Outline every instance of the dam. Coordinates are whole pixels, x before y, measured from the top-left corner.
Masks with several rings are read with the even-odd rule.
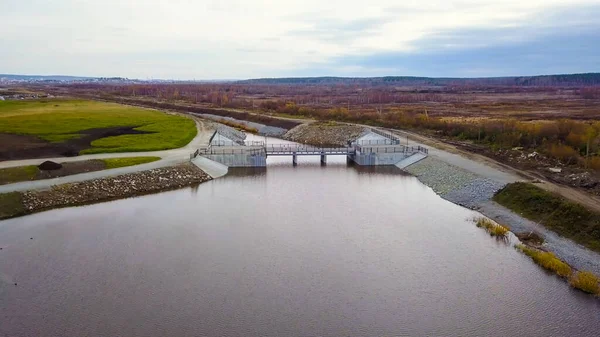
[[[422,146],[412,146],[402,145],[399,137],[374,129],[369,129],[343,147],[320,147],[302,144],[282,144],[270,145],[265,142],[256,141],[244,142],[243,138],[227,129],[222,128],[216,130],[210,140],[209,147],[199,149],[190,156],[190,161],[199,156],[218,162],[228,167],[266,167],[266,159],[270,156],[290,156],[292,164],[296,165],[298,156],[320,156],[321,164],[325,165],[329,156],[346,156],[348,162],[353,162],[361,166],[374,166],[395,165],[402,168],[426,158],[428,154],[428,149]]]

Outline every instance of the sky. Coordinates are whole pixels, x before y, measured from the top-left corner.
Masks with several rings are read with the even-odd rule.
[[[114,76],[143,79],[179,79],[184,80],[237,79],[272,77],[341,76],[395,76],[474,77],[600,72],[600,0],[445,0],[410,1],[392,0],[363,1],[347,0],[256,1],[250,0],[139,0],[0,0],[0,73],[38,75]]]

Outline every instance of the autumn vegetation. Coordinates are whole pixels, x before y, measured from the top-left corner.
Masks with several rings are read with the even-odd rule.
[[[518,148],[528,152],[536,151],[564,165],[600,171],[600,77],[596,74],[581,74],[493,79],[444,79],[393,77],[365,79],[356,78],[344,79],[331,77],[299,79],[263,79],[226,83],[186,83],[164,84],[100,85],[85,84],[56,88],[57,92],[91,96],[167,109],[185,109],[192,112],[209,113],[286,128],[294,127],[293,121],[288,125],[274,125],[269,115],[343,121],[399,129],[410,129],[445,138],[468,142],[493,151]]]
[[[484,217],[479,217],[481,218],[474,219],[477,227],[485,229],[491,236],[499,238],[506,239],[510,230],[508,227],[498,224],[493,221],[489,219]]]

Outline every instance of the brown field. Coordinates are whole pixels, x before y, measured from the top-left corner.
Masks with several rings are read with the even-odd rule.
[[[526,85],[498,85],[484,81],[478,84],[476,80],[461,84],[435,85],[391,83],[367,79],[346,81],[306,81],[290,82],[274,80],[229,83],[189,84],[59,85],[28,88],[33,91],[111,101],[175,111],[206,113],[232,117],[290,129],[307,119],[345,122],[409,130],[422,135],[435,138],[466,151],[478,153],[552,182],[575,188],[594,195],[600,195],[600,86],[591,82],[579,81],[577,77],[570,83],[543,79],[540,86]]]

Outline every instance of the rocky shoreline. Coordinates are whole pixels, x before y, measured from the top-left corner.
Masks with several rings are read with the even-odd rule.
[[[509,226],[513,233],[537,232],[545,239],[543,248],[552,252],[559,258],[579,270],[587,270],[600,275],[600,259],[598,254],[570,240],[560,236],[545,227],[527,219],[498,204],[492,200],[493,195],[505,186],[505,184],[468,171],[432,157],[429,157],[408,167],[404,170],[413,175],[443,198],[456,204],[475,210],[501,224]]]
[[[208,174],[192,164],[187,163],[175,166],[160,168],[117,176],[55,186],[47,190],[31,191],[23,192],[20,196],[23,208],[22,212],[13,216],[29,214],[55,208],[77,206],[112,200],[127,198],[181,188],[202,183],[212,179]]]

